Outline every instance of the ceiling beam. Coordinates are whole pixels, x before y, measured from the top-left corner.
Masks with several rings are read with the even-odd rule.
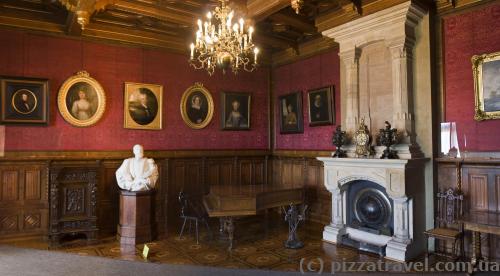
[[[273,48],[284,49],[291,48],[295,48],[297,43],[294,41],[282,38],[279,38],[275,36],[270,36],[263,34],[257,34],[254,36],[254,40],[255,44],[263,44],[269,46]]]
[[[315,19],[315,25],[320,33],[329,29],[343,24],[358,18],[389,8],[407,1],[408,0],[367,0],[355,1],[349,0],[343,2],[340,9],[331,11],[326,13],[319,16]]]
[[[332,50],[333,49],[338,48],[338,44],[334,42],[334,40],[330,38],[324,37],[321,37],[299,44],[296,49],[292,48],[285,49],[281,51],[277,52],[272,55],[272,63],[273,67],[279,66],[290,63]]]
[[[284,23],[286,25],[290,25],[290,26],[303,32],[311,33],[315,33],[317,32],[316,27],[307,21],[300,17],[295,15],[288,15],[281,13],[276,13],[272,15],[269,18],[274,22]]]
[[[23,10],[19,10],[9,9],[5,8],[0,5],[0,25],[11,27],[34,30],[39,31],[45,31],[53,33],[64,33],[64,27],[63,22],[58,22],[53,20],[54,16],[51,14],[34,14],[28,11]]]
[[[173,7],[164,6],[160,8],[156,6],[150,5],[143,3],[133,2],[125,0],[121,0],[110,7],[115,9],[127,12],[139,14],[150,17],[171,22],[185,26],[192,26],[196,24],[196,20],[199,16],[199,14],[185,10]]]
[[[128,29],[127,31],[120,27],[113,26],[97,23],[90,23],[85,29],[82,34],[82,37],[102,39],[111,41],[124,43],[145,46],[149,46],[168,49],[174,52],[188,55],[188,45],[184,39],[174,36],[149,32],[148,31]]]
[[[255,21],[259,21],[269,16],[290,5],[290,0],[247,0],[247,16],[254,19]]]
[[[470,8],[474,6],[486,4],[491,2],[495,2],[498,0],[436,0],[435,3],[437,10],[440,15],[443,15],[463,10],[463,9]]]
[[[75,12],[68,11],[68,15],[66,21],[66,26],[65,24],[66,30],[66,34],[74,36],[80,36],[82,32],[82,28],[81,26],[77,21],[78,17]]]

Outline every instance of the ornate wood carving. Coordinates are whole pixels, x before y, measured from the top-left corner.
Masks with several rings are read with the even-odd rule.
[[[130,156],[130,152],[91,152],[87,153],[69,152],[31,152],[8,156],[0,160],[0,180],[6,178],[18,183],[9,186],[16,187],[15,191],[7,193],[19,195],[20,199],[16,201],[2,199],[2,188],[0,188],[0,239],[15,236],[42,235],[50,231],[50,235],[57,239],[60,233],[78,233],[78,228],[98,228],[100,236],[115,235],[119,214],[119,197],[115,176],[115,172],[121,163],[122,159]],[[179,212],[177,196],[181,190],[200,195],[208,193],[210,185],[239,185],[243,183],[268,184],[270,163],[268,159],[269,151],[248,151],[167,151],[149,152],[145,154],[154,158],[159,167],[160,176],[155,197],[154,212],[158,234],[163,234],[168,225],[176,225]],[[86,194],[90,184],[94,192]],[[49,208],[54,217],[48,218]],[[16,171],[18,177],[12,177]],[[93,214],[89,220],[87,214]],[[28,159],[38,161],[24,161]],[[95,204],[89,205],[92,200]]]
[[[52,243],[57,246],[61,237],[65,235],[75,235],[81,233],[85,234],[88,240],[94,240],[97,236],[97,216],[96,212],[99,163],[90,162],[63,163],[53,163],[50,168],[50,231],[49,235]]]
[[[457,188],[457,174],[456,165],[462,163],[461,177],[462,179],[462,190],[465,198],[464,200],[465,210],[482,211],[488,211],[492,213],[500,213],[500,193],[498,188],[500,188],[500,163],[498,160],[478,159],[438,159],[438,189]],[[500,258],[500,239],[492,235],[483,235],[483,239],[490,242],[481,242],[483,256],[488,256],[496,259]],[[473,249],[471,246],[471,235],[467,232],[465,238],[465,247],[466,255],[470,256]],[[440,244],[441,247],[451,248],[451,245],[446,245]]]

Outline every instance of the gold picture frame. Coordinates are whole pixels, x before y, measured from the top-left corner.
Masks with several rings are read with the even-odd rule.
[[[162,96],[163,92],[163,85],[126,82],[124,92],[124,128],[132,129],[155,130],[162,130],[162,106],[163,100]]]
[[[59,91],[57,101],[60,114],[70,124],[77,127],[87,127],[96,124],[103,116],[106,106],[106,99],[104,90],[100,84],[85,71],[79,71],[74,75],[67,79],[62,85]]]
[[[471,58],[474,79],[475,101],[475,113],[474,120],[479,121],[494,119],[500,119],[500,85],[494,83],[494,79],[499,77],[498,73],[500,72],[500,52],[490,53],[491,54],[476,55]]]
[[[200,83],[196,83],[187,89],[183,94],[181,100],[180,107],[181,115],[183,120],[190,128],[195,129],[202,129],[206,127],[211,121],[213,116],[214,109],[214,105],[213,100],[209,91]]]

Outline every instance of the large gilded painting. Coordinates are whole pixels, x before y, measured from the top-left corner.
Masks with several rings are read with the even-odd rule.
[[[124,110],[124,127],[132,129],[161,130],[162,128],[162,100],[163,86],[153,84],[131,83],[125,83]]]
[[[475,95],[475,115],[474,119],[479,121],[491,119],[500,119],[500,52],[499,52],[474,56],[472,58],[474,81]]]
[[[85,127],[93,125],[101,119],[105,110],[106,103],[105,94],[102,86],[85,71],[80,71],[75,75],[67,79],[60,88],[58,96],[58,107],[62,116],[66,121],[74,126],[81,127]]]
[[[180,107],[182,117],[185,123],[190,127],[194,129],[200,129],[204,128],[209,124],[212,119],[214,110],[214,105],[213,100],[208,90],[199,83],[197,83],[193,86],[192,86],[185,91],[182,97]]]

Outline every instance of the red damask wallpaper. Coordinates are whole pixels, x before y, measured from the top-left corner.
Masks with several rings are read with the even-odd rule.
[[[50,123],[48,127],[32,126],[6,126],[5,151],[30,150],[128,150],[136,143],[142,143],[147,150],[207,149],[268,149],[268,81],[269,69],[261,68],[252,73],[239,73],[236,77],[231,73],[209,77],[205,71],[196,71],[188,66],[187,57],[158,50],[150,50],[82,41],[74,39],[44,36],[14,31],[0,30],[0,75],[41,77],[50,79]],[[65,79],[82,69],[88,71],[105,89],[107,100],[106,112],[101,120],[94,126],[86,128],[78,128],[70,125],[60,116],[56,102],[58,90]],[[164,85],[163,120],[163,131],[131,130],[123,128],[123,98],[124,82],[135,82],[159,84]],[[202,82],[211,92],[215,105],[215,113],[212,121],[206,129],[194,131],[183,123],[180,113],[180,102],[183,92],[196,82]],[[252,92],[251,131],[220,131],[220,95],[222,91]]]
[[[496,52],[500,51],[500,4],[495,4],[481,9],[445,18],[444,23],[444,65],[445,87],[445,121],[456,121],[460,149],[464,150],[464,134],[467,138],[467,150],[474,151],[495,151],[500,150],[500,128],[500,120],[493,120],[478,122],[474,120],[474,88],[471,59],[473,55]]]
[[[303,102],[304,126],[304,133],[294,134],[280,134],[278,105],[275,104],[276,135],[275,148],[279,150],[331,150],[335,149],[331,142],[333,132],[336,126],[334,125],[309,127],[307,90],[319,88],[326,86],[333,85],[335,92],[335,97],[336,123],[341,123],[340,112],[340,61],[337,50],[335,50],[290,64],[279,67],[273,70],[273,77],[275,96],[275,103],[278,103],[278,96],[294,92],[302,91]]]

